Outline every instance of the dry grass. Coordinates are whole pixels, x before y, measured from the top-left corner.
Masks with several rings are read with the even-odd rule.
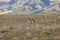
[[[60,14],[42,14],[36,15],[32,14],[34,15],[1,15],[0,18],[0,40],[60,40]]]

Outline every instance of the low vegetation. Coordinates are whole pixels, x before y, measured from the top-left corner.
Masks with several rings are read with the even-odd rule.
[[[60,14],[38,14],[40,15],[36,14],[37,15],[33,14],[31,15],[1,15],[0,18],[0,40],[60,40]]]

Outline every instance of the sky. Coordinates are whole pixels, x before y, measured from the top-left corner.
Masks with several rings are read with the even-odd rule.
[[[53,1],[55,0],[51,0],[49,1]]]
[[[19,0],[0,0],[0,5],[2,5],[6,3],[11,4],[11,5],[17,2]]]
[[[12,0],[0,0],[0,2],[10,2]],[[49,0],[52,1],[54,0]]]
[[[12,0],[0,0],[0,2],[10,2]]]

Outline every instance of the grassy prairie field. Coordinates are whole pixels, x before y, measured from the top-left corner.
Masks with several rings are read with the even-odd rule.
[[[33,14],[32,15],[28,14],[30,15],[0,15],[0,40],[60,40],[60,14],[35,14],[37,15]]]

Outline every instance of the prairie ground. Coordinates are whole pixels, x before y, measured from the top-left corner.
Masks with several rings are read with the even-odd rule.
[[[0,40],[60,40],[60,14],[40,14],[36,15],[32,14],[33,15],[1,15],[0,18]]]

